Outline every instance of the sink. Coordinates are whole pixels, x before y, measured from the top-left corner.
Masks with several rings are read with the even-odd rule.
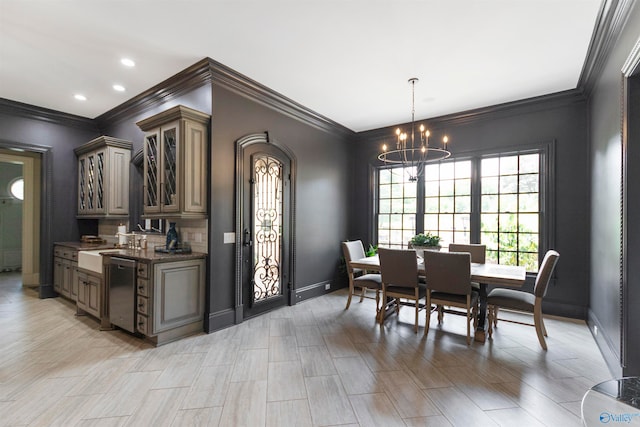
[[[78,252],[78,266],[79,268],[97,273],[102,274],[102,257],[99,253],[113,252],[117,252],[121,249],[98,249],[96,250],[84,250]]]

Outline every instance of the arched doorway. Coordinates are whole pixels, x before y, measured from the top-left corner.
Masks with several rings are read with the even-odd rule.
[[[243,319],[267,312],[287,304],[295,304],[294,268],[295,190],[295,158],[287,148],[270,139],[268,133],[249,135],[238,140],[236,144],[236,286],[235,322],[240,323]]]

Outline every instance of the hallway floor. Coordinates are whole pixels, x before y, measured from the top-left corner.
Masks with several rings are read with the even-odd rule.
[[[21,287],[19,273],[1,273],[0,284],[0,426],[298,426],[369,425],[392,426],[580,426],[580,405],[583,394],[592,386],[610,378],[610,374],[585,323],[550,316],[545,321],[549,335],[547,353],[539,347],[534,328],[502,322],[491,340],[466,346],[464,318],[447,314],[440,328],[434,314],[428,338],[423,338],[424,312],[420,314],[421,327],[417,336],[413,332],[413,311],[407,308],[388,319],[383,328],[374,323],[374,301],[354,302],[345,312],[346,292],[342,290],[267,314],[212,334],[201,334],[156,348],[122,331],[99,331],[96,319],[75,316],[75,305],[62,298],[39,300],[35,290]]]

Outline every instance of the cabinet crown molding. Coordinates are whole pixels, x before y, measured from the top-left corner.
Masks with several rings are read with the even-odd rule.
[[[148,131],[170,121],[181,119],[187,119],[205,124],[208,124],[211,115],[180,105],[178,105],[167,110],[150,117],[137,122],[136,124],[142,131]]]
[[[86,143],[81,146],[74,149],[75,154],[78,155],[84,154],[93,151],[98,148],[105,146],[111,146],[125,149],[132,150],[133,146],[132,142],[108,136],[100,136]]]

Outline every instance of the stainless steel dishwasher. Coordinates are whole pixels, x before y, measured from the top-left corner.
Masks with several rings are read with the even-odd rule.
[[[136,277],[136,261],[129,259],[111,257],[108,272],[109,310],[110,322],[115,325],[130,332],[135,332],[135,309],[136,291],[135,287]]]

